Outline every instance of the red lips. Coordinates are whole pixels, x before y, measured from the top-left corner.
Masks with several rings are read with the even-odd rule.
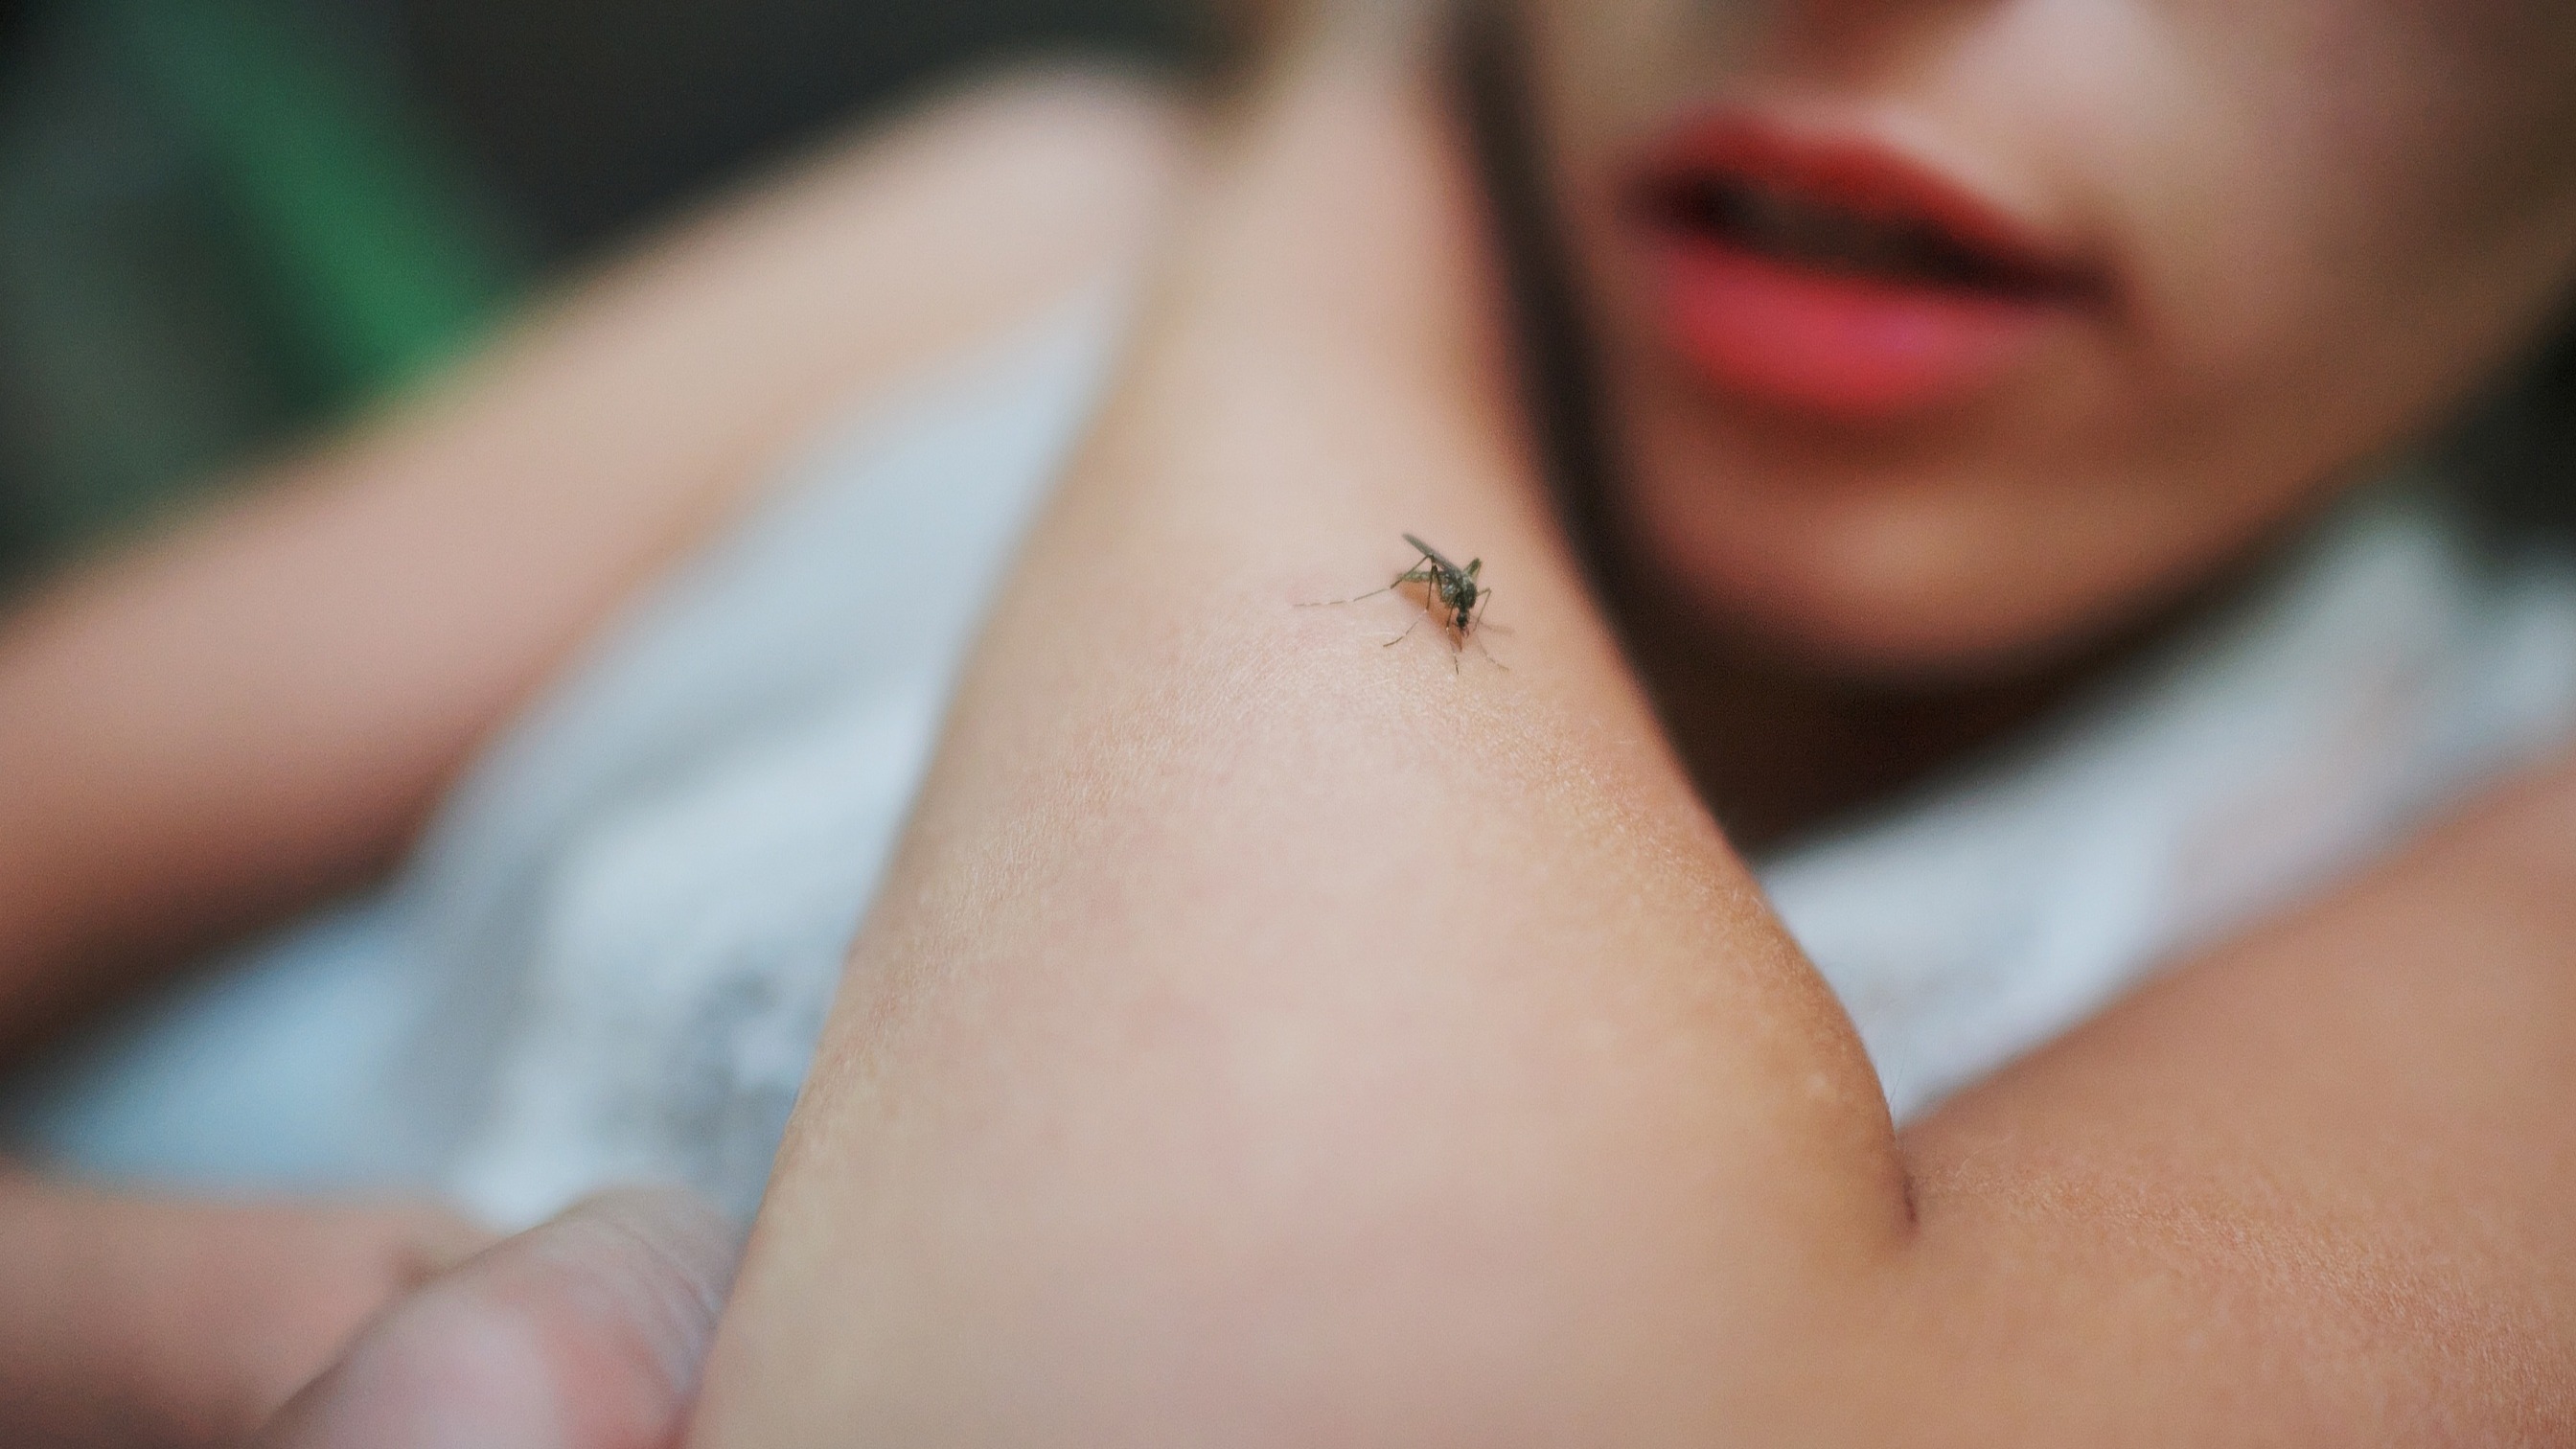
[[[1879,144],[1798,136],[1744,117],[1722,116],[1687,125],[1653,149],[1630,191],[1629,226],[1645,248],[1667,345],[1719,391],[1822,418],[1853,422],[1895,421],[1962,400],[1987,388],[2018,361],[2043,329],[2098,290],[2082,270],[2046,238],[1955,183]]]

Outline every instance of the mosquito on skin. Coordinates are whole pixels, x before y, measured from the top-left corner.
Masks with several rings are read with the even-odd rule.
[[[1415,534],[1404,533],[1403,541],[1417,552],[1417,562],[1383,588],[1348,599],[1327,601],[1301,607],[1335,606],[1359,602],[1416,582],[1425,585],[1423,617],[1439,619],[1442,627],[1453,635],[1453,671],[1456,666],[1456,655],[1473,636],[1494,590],[1480,586],[1481,557],[1461,567]],[[1385,642],[1383,647],[1392,647],[1407,638],[1423,619],[1417,618],[1404,632]]]

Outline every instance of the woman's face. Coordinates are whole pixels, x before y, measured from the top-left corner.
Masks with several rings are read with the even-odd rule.
[[[2566,0],[1520,0],[1545,150],[1599,349],[1623,470],[1611,507],[1625,545],[1719,621],[1840,671],[1948,674],[2041,654],[2129,622],[2200,583],[2354,475],[2371,456],[2430,426],[2545,328],[2576,265],[2576,5]]]

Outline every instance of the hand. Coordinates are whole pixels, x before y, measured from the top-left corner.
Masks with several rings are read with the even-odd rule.
[[[262,1449],[660,1449],[676,1440],[695,1393],[702,1359],[731,1284],[740,1245],[734,1226],[684,1193],[627,1192],[596,1198],[552,1222],[501,1244],[418,1291],[368,1327],[340,1363],[299,1394],[255,1442]]]
[[[10,1444],[192,1446],[238,1443],[335,1356],[368,1318],[485,1246],[490,1235],[434,1208],[230,1204],[117,1194],[0,1168],[0,1441]]]

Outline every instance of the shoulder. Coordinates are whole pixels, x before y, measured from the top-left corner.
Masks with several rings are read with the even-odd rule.
[[[1096,64],[1051,63],[989,74],[929,96],[894,115],[875,117],[683,217],[586,289],[593,315],[627,319],[661,345],[688,338],[755,352],[735,354],[763,375],[793,380],[770,391],[770,407],[743,409],[746,427],[765,412],[772,440],[793,440],[817,416],[905,381],[949,354],[1010,331],[1105,274],[1138,268],[1159,239],[1192,173],[1199,118],[1180,92],[1144,74]]]

